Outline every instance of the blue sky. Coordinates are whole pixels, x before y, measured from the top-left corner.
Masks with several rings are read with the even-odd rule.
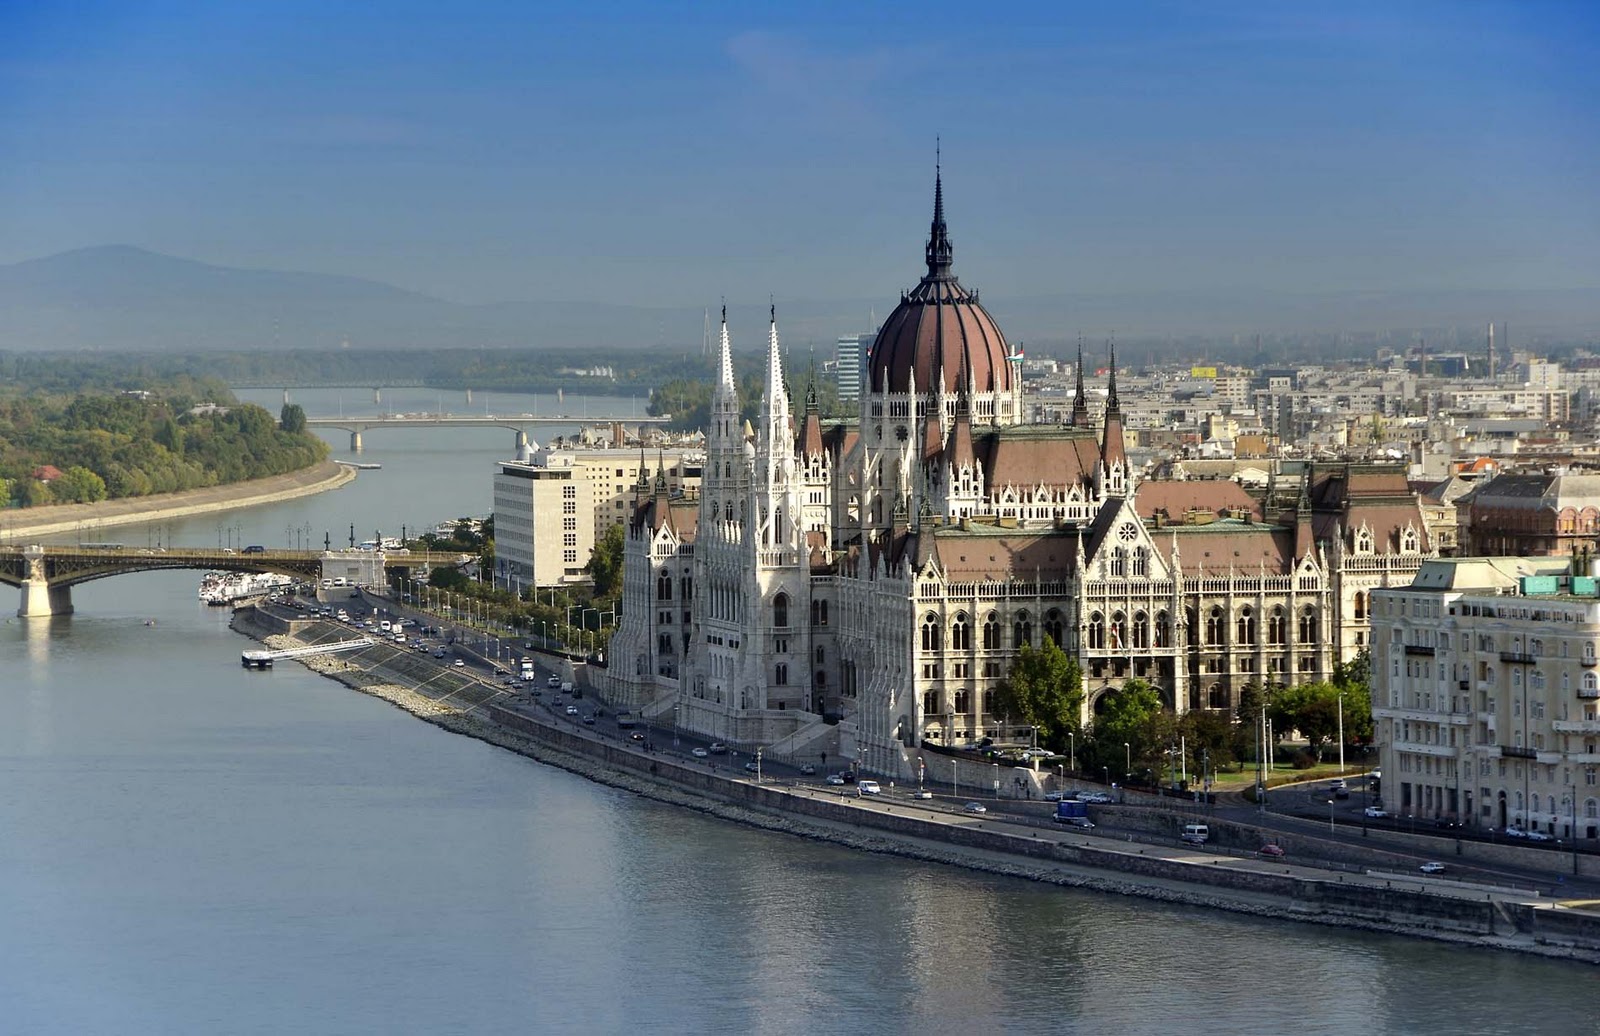
[[[613,2],[556,7],[519,3],[0,3],[0,263],[96,244],[125,243],[217,263],[362,275],[464,302],[554,299],[697,306],[717,299],[893,299],[918,276],[930,205],[934,136],[940,134],[957,273],[992,297],[1065,293],[1600,288],[1600,5],[1587,3],[975,3],[758,5]]]

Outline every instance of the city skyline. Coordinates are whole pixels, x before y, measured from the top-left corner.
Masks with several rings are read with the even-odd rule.
[[[940,136],[956,271],[993,298],[1153,292],[1255,294],[1581,289],[1597,286],[1600,209],[1583,177],[1600,153],[1589,102],[1598,83],[1584,53],[1597,19],[1581,5],[1319,5],[1290,11],[1152,3],[1110,12],[1028,5],[986,21],[952,4],[926,4],[913,19],[889,8],[831,5],[795,15],[716,5],[676,11],[620,2],[598,13],[485,6],[445,19],[424,5],[390,5],[381,16],[292,5],[219,11],[195,5],[97,6],[0,14],[0,202],[7,233],[0,264],[118,242],[226,266],[360,276],[461,303],[604,300],[638,306],[701,307],[722,294],[745,299],[890,299],[909,284],[926,227],[936,134]]]

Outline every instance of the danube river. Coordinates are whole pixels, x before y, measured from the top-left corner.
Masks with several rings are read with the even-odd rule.
[[[978,875],[753,831],[616,791],[440,730],[290,664],[265,673],[243,671],[225,613],[196,603],[197,573],[147,573],[79,586],[70,618],[0,622],[0,1033],[593,1032],[1500,1033],[1595,1031],[1590,967],[1192,910]],[[366,459],[384,464],[336,493],[122,534],[123,541],[282,543],[424,526],[489,509],[491,465],[511,450],[509,430],[382,430],[368,434]],[[313,413],[333,391],[295,394]]]

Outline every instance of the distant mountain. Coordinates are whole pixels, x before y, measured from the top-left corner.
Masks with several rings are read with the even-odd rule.
[[[255,351],[352,348],[364,350],[460,348],[699,348],[706,311],[700,307],[653,308],[586,302],[525,302],[468,306],[356,277],[219,267],[127,246],[104,246],[0,266],[0,350]],[[1261,335],[1365,344],[1370,338],[1406,345],[1416,333],[1426,333],[1432,348],[1475,348],[1488,319],[1511,322],[1514,343],[1539,340],[1592,341],[1600,337],[1600,293],[1571,291],[1281,294],[1153,292],[1117,295],[985,296],[985,303],[1013,342],[1060,350],[1081,331],[1094,343],[1115,328],[1118,341],[1162,351],[1177,342],[1202,352]],[[868,331],[868,313],[886,316],[896,298],[790,301],[781,305],[780,324],[790,356],[798,362],[813,346],[819,360],[830,357],[839,334]],[[736,349],[756,350],[765,339],[765,305],[730,308]]]

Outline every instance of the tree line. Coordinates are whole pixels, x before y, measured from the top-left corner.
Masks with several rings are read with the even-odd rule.
[[[1035,730],[1040,746],[1074,758],[1079,773],[1102,774],[1111,780],[1160,784],[1174,763],[1173,750],[1182,744],[1191,760],[1204,759],[1213,773],[1257,761],[1263,720],[1270,722],[1272,756],[1279,757],[1279,747],[1295,731],[1307,744],[1288,761],[1305,767],[1321,762],[1329,747],[1336,748],[1341,723],[1346,745],[1369,746],[1372,740],[1369,661],[1365,652],[1336,667],[1332,681],[1313,681],[1291,686],[1253,683],[1243,688],[1233,715],[1198,709],[1179,715],[1164,707],[1158,692],[1143,680],[1133,679],[1099,697],[1092,725],[1086,730],[1079,721],[1085,694],[1079,662],[1048,639],[1040,648],[1023,647],[997,691],[997,711]]]
[[[218,485],[290,472],[315,464],[327,457],[328,446],[305,429],[301,413],[298,431],[286,430],[262,407],[236,402],[223,386],[191,379],[175,384],[137,390],[60,394],[47,391],[0,391],[0,503],[18,508],[61,503],[85,503]]]

